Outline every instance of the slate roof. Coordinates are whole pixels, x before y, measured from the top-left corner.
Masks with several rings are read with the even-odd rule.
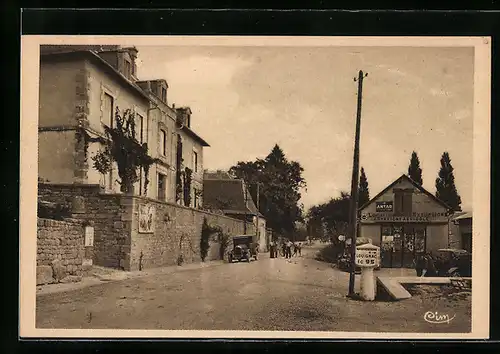
[[[225,179],[207,178],[205,177],[203,184],[203,205],[206,207],[221,210],[226,214],[245,214],[262,216],[258,211],[254,202],[249,192],[247,192],[247,204],[245,207],[245,198],[244,191],[246,187],[242,179]]]

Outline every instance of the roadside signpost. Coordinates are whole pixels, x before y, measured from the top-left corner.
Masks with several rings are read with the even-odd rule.
[[[356,247],[355,264],[361,268],[361,295],[362,299],[368,301],[374,301],[376,294],[376,285],[374,273],[375,268],[380,265],[380,247],[368,243]]]

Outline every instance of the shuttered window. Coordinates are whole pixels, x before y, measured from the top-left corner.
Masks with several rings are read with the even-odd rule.
[[[403,215],[403,191],[401,190],[394,190],[394,214],[397,215]]]
[[[404,191],[403,196],[403,215],[408,216],[410,216],[412,213],[412,192],[411,190],[409,191]]]
[[[412,213],[412,194],[413,196],[412,190],[394,190],[394,205],[395,203],[394,211],[395,215],[400,216],[410,216]]]

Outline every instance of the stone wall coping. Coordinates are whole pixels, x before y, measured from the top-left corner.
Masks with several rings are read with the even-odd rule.
[[[38,182],[38,185],[54,186],[69,187],[79,187],[96,188],[101,188],[101,185],[97,184],[80,183],[74,182],[76,183],[62,183],[42,182]]]
[[[188,207],[174,203],[170,202],[157,200],[152,198],[141,196],[130,195],[131,198],[136,199],[142,200],[148,202],[154,203],[162,205],[166,205],[181,209],[188,210],[193,212],[197,212],[208,215],[218,217],[220,217],[233,221],[241,222],[241,220],[234,218],[228,216],[223,214],[212,213],[204,210]]]
[[[78,183],[77,182],[73,183],[60,183],[42,182],[38,182],[38,186],[41,187],[49,187],[47,188],[54,187],[72,188],[76,189],[79,188],[83,188],[91,190],[92,189],[103,190],[102,186],[98,184],[94,184]]]
[[[64,218],[63,220],[59,220],[43,218],[38,218],[37,223],[38,226],[54,226],[65,225],[72,226],[76,225],[81,226],[84,224],[84,220],[75,219],[71,218]]]

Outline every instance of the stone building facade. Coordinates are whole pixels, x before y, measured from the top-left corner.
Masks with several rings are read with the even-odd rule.
[[[176,109],[168,104],[167,96],[168,84],[162,79],[139,82],[136,62],[138,51],[134,47],[124,48],[117,46],[42,46],[40,64],[39,149],[39,180],[51,183],[79,183],[102,186],[106,193],[121,193],[116,162],[111,172],[104,175],[93,168],[92,156],[103,147],[99,142],[86,142],[81,137],[81,128],[92,138],[105,138],[104,125],[113,127],[116,108],[123,112],[128,109],[135,114],[136,138],[140,143],[147,143],[150,156],[159,160],[150,169],[148,176],[149,182],[145,197],[171,202],[176,202],[176,152],[178,135],[183,139],[183,161],[195,171],[191,188],[192,200],[191,206],[201,205],[201,199],[193,196],[202,194],[203,148],[209,145],[190,128],[191,112],[190,108]],[[140,180],[134,185],[134,195],[143,195],[146,177],[141,170]],[[183,125],[178,123],[185,120],[189,123]]]
[[[416,256],[425,252],[435,252],[441,248],[447,248],[450,243],[450,219],[452,215],[448,206],[422,187],[405,175],[402,175],[367,203],[359,209],[360,217],[359,236],[371,239],[373,244],[381,247],[381,261],[383,267],[411,267]]]

